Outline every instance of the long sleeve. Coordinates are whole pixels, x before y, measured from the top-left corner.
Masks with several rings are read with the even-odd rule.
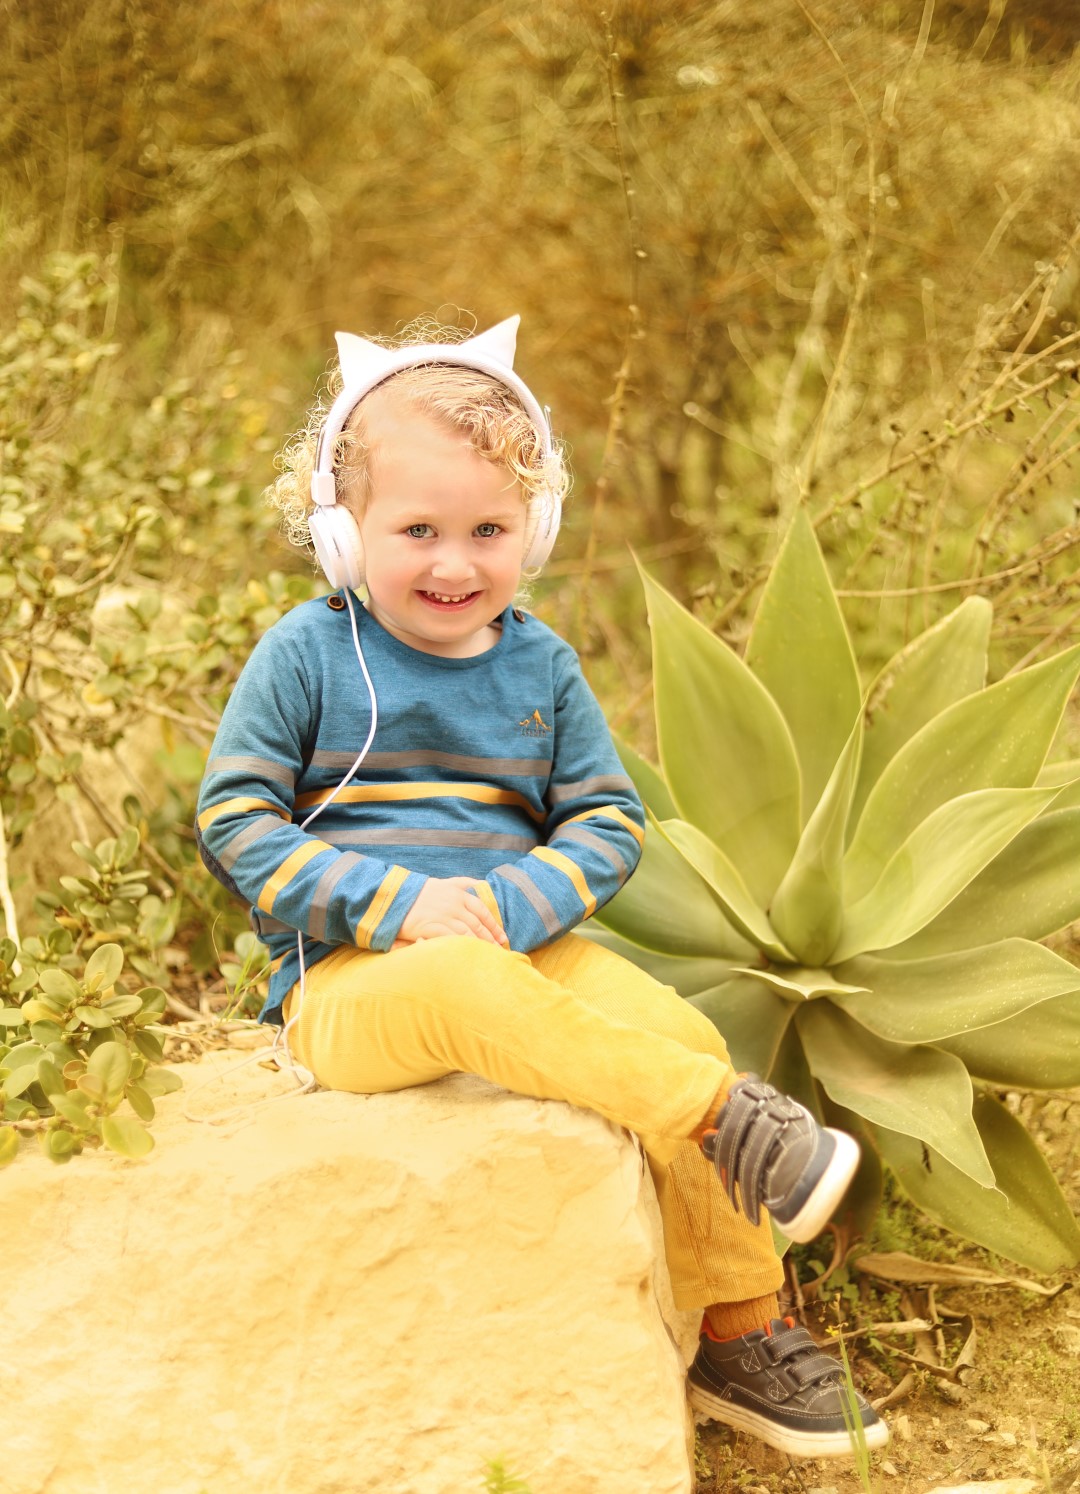
[[[601,709],[584,679],[575,656],[569,655],[556,682],[554,720],[550,725],[553,749],[551,775],[544,799],[548,810],[542,843],[521,858],[499,865],[485,880],[513,949],[527,952],[571,930],[611,898],[638,864],[644,833],[644,814],[638,797],[617,756]],[[539,720],[535,730],[542,731],[549,724]]]
[[[305,667],[293,639],[272,629],[256,647],[233,690],[213,745],[198,804],[197,833],[205,865],[221,882],[254,907],[253,922],[263,933],[296,929],[327,945],[344,945],[389,950],[426,877],[372,856],[338,848],[319,837],[317,820],[309,834],[293,823],[297,783],[311,755],[317,727],[310,659]]]

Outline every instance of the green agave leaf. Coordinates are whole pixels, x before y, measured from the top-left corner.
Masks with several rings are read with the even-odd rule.
[[[732,925],[758,948],[773,958],[791,964],[792,956],[774,932],[766,915],[755,902],[735,867],[719,848],[697,827],[679,820],[661,822],[657,827],[672,845],[707,883],[723,908]]]
[[[711,989],[689,998],[689,1003],[709,1018],[725,1041],[733,1066],[740,1072],[769,1073],[794,1009],[791,1004],[746,977],[737,976]]]
[[[655,822],[650,822],[645,837],[642,856],[636,871],[615,896],[595,916],[593,921],[635,944],[669,955],[724,957],[743,963],[754,956],[754,946],[736,932],[706,881],[657,828]]]
[[[796,1024],[793,1020],[787,1028],[772,1066],[764,1077],[781,1092],[796,1099],[814,1114],[821,1124],[825,1124],[820,1089],[815,1083]]]
[[[1051,789],[991,789],[964,795],[937,808],[917,827],[885,867],[874,887],[848,910],[843,934],[833,958],[836,964],[869,950],[888,948],[910,937],[937,916],[1049,802],[1058,791]]]
[[[678,817],[678,812],[659,770],[638,754],[627,743],[616,737],[614,741],[620,759],[646,808],[659,820]]]
[[[944,956],[900,962],[863,956],[838,967],[837,974],[865,984],[866,994],[836,994],[833,1001],[863,1026],[894,1043],[930,1043],[992,1025],[1060,995],[1080,991],[1080,969],[1044,947],[1018,938]]]
[[[597,927],[595,919],[576,931],[578,935],[613,951],[645,971],[662,984],[673,987],[682,997],[689,997],[722,983],[730,977],[733,967],[730,961],[722,958],[673,956],[644,948],[606,929]]]
[[[834,1221],[852,1240],[865,1238],[869,1235],[882,1201],[883,1193],[883,1170],[869,1129],[860,1117],[826,1099],[823,1109],[825,1124],[845,1131],[856,1138],[860,1145],[860,1160],[858,1169],[834,1217]]]
[[[802,777],[804,817],[817,803],[843,749],[850,728],[860,714],[861,690],[857,666],[845,625],[812,524],[804,508],[800,507],[793,517],[762,593],[746,648],[745,662],[781,709],[795,743]]]
[[[1038,941],[1080,919],[1080,806],[1060,810],[1060,798],[1053,801],[1053,806],[1024,828],[931,923],[890,951],[890,959],[918,959],[1016,937]]]
[[[862,738],[862,720],[858,715],[819,801],[802,834],[794,856],[768,911],[774,929],[801,962],[813,967],[828,961],[841,935],[843,924],[843,869],[846,831],[853,792],[857,781]]]
[[[993,606],[983,597],[969,597],[948,615],[906,645],[882,669],[868,690],[865,708],[865,737],[859,780],[852,809],[852,825],[858,820],[870,792],[886,765],[915,733],[954,703],[984,688]]]
[[[1080,1086],[1080,996],[1075,991],[1027,1009],[1018,1015],[989,1027],[941,1041],[938,1046],[960,1059],[972,1074],[992,1084],[1025,1089],[1070,1089]]]
[[[858,986],[846,985],[829,970],[785,965],[781,970],[771,969],[747,968],[733,972],[745,975],[769,986],[790,1001],[800,1002],[818,997],[860,992],[868,988]]]
[[[1080,807],[1080,759],[1046,764],[1038,775],[1037,782],[1039,786],[1060,786],[1062,790],[1055,802],[1055,809]]]
[[[1027,788],[1035,782],[1080,669],[1080,645],[1051,659],[1027,669],[949,707],[914,735],[888,764],[869,795],[844,865],[848,899],[860,897],[879,878],[882,868],[911,832],[939,807],[960,796],[991,788]]]
[[[800,778],[794,743],[777,704],[739,658],[642,570],[652,634],[654,683],[659,751],[664,776],[680,817],[699,827],[735,864],[756,900],[765,907],[794,854],[800,827]]]
[[[912,1201],[934,1220],[951,1231],[1041,1275],[1071,1269],[1080,1259],[1080,1230],[1047,1163],[1024,1128],[993,1097],[982,1095],[975,1100],[974,1118],[998,1182],[998,1189],[982,1188],[943,1159],[934,1157],[927,1171],[919,1142],[876,1126],[873,1132],[879,1151]]]
[[[815,1001],[797,1009],[795,1019],[810,1068],[830,1098],[868,1121],[919,1139],[978,1183],[991,1186],[995,1178],[971,1116],[973,1091],[966,1069],[958,1059],[931,1046],[901,1046],[879,1038],[827,1001]]]

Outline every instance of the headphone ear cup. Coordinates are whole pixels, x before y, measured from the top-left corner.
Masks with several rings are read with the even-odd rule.
[[[523,559],[523,569],[527,571],[538,570],[546,563],[554,547],[558,534],[561,517],[561,500],[557,489],[547,489],[534,500],[538,510],[538,518],[529,547]]]
[[[317,506],[309,516],[309,530],[320,566],[331,586],[336,589],[343,587],[356,588],[364,583],[364,561],[362,540],[358,526],[352,514],[341,504]]]

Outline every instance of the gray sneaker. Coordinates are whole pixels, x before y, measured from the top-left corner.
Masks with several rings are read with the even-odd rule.
[[[697,1355],[689,1371],[689,1397],[692,1407],[703,1415],[759,1438],[771,1446],[794,1456],[829,1457],[852,1455],[852,1439],[844,1420],[845,1386],[842,1365],[820,1350],[806,1329],[795,1325],[793,1318],[783,1318],[731,1340],[716,1340],[705,1322]],[[855,1410],[867,1448],[878,1449],[888,1443],[888,1427],[863,1397],[855,1392]]]
[[[736,1209],[741,1206],[751,1223],[757,1224],[763,1206],[786,1237],[797,1242],[810,1242],[826,1227],[857,1169],[860,1151],[855,1140],[844,1132],[820,1127],[808,1110],[751,1073],[734,1084],[716,1118],[715,1128],[707,1131],[701,1147],[715,1167],[724,1188]]]

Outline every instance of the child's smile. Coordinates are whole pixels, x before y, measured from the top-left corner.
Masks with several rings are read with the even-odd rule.
[[[492,647],[498,636],[490,625],[514,598],[520,581],[527,511],[518,483],[509,469],[478,454],[463,437],[395,398],[374,395],[365,411],[365,438],[371,450],[369,498],[360,520],[369,611],[388,631],[413,648],[448,657],[470,657]]]

